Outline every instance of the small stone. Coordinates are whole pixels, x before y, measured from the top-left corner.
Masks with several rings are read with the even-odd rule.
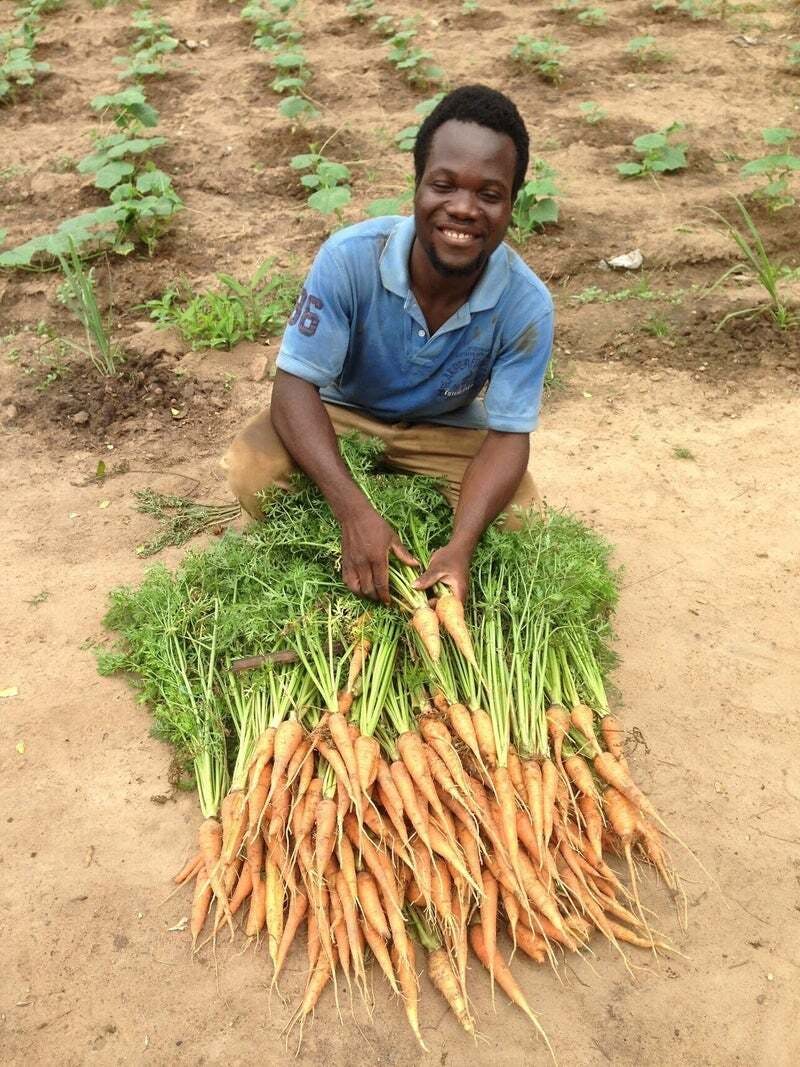
[[[89,421],[90,417],[88,412],[83,409],[72,416],[72,422],[76,425],[86,425]]]
[[[255,357],[250,366],[250,370],[249,374],[251,381],[259,383],[267,380],[270,368],[270,359],[265,355],[260,355]]]
[[[15,404],[8,404],[3,409],[3,420],[7,422],[13,421],[18,416],[18,410]]]

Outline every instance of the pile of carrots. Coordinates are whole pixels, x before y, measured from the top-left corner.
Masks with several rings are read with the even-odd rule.
[[[157,733],[174,744],[196,784],[203,816],[195,853],[174,881],[194,888],[189,926],[195,954],[227,935],[251,939],[271,961],[273,987],[278,989],[290,952],[307,954],[306,986],[291,1021],[301,1029],[323,994],[371,999],[372,973],[382,972],[422,1046],[418,978],[423,967],[465,1031],[475,1034],[470,954],[530,1020],[549,1049],[549,1040],[510,965],[522,958],[556,969],[564,953],[587,954],[591,937],[606,939],[629,968],[629,950],[672,951],[639,897],[642,871],[649,868],[681,905],[682,891],[666,846],[675,837],[633,779],[623,748],[624,730],[609,708],[605,684],[611,666],[610,619],[618,593],[608,545],[577,520],[559,513],[521,515],[516,530],[495,526],[486,533],[473,558],[469,604],[460,604],[445,586],[430,598],[414,588],[415,570],[394,560],[390,564],[391,606],[366,606],[338,578],[339,532],[334,517],[312,483],[299,479],[293,493],[276,493],[266,501],[267,522],[186,557],[176,574],[156,566],[137,589],[116,590],[107,622],[123,639],[101,659],[101,670],[134,673],[154,713]],[[446,541],[452,517],[434,482],[380,472],[377,445],[344,440],[343,453],[359,485],[423,563]]]

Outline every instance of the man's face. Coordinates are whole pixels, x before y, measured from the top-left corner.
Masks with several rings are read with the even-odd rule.
[[[512,190],[516,161],[516,148],[510,137],[476,124],[452,120],[442,124],[433,136],[425,169],[416,191],[414,200],[416,236],[435,270],[443,276],[458,277],[468,276],[481,270],[491,254],[500,244],[510,221],[512,208]]]

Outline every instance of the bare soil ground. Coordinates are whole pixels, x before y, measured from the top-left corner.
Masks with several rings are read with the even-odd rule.
[[[591,1067],[684,1064],[787,1067],[800,1057],[800,805],[797,606],[800,421],[797,412],[800,340],[761,321],[713,328],[728,311],[751,305],[759,294],[732,281],[709,296],[702,293],[736,258],[704,213],[751,189],[737,176],[741,161],[759,154],[762,127],[797,125],[800,80],[786,68],[786,45],[800,34],[796,7],[789,3],[735,3],[726,23],[653,12],[648,2],[608,1],[609,25],[592,31],[544,3],[486,3],[470,17],[456,0],[435,0],[421,10],[420,35],[455,84],[482,79],[513,94],[532,130],[535,152],[556,167],[563,190],[561,224],[524,246],[523,255],[553,288],[559,312],[556,364],[560,382],[547,396],[532,465],[549,502],[584,516],[616,544],[626,578],[617,620],[621,663],[615,677],[638,778],[710,873],[685,856],[690,928],[681,936],[665,896],[652,886],[647,897],[686,956],[654,963],[639,955],[634,980],[609,949],[565,969],[561,985],[549,971],[516,968],[562,1059]],[[263,404],[269,389],[252,367],[277,344],[243,344],[231,353],[191,353],[178,336],[144,329],[139,305],[182,277],[204,286],[222,269],[244,278],[269,254],[283,267],[304,270],[326,230],[299,197],[290,155],[330,138],[330,155],[353,165],[353,222],[369,199],[401,190],[410,161],[391,145],[421,99],[386,62],[383,42],[346,18],[344,2],[304,1],[300,14],[322,119],[292,134],[277,116],[265,58],[252,49],[237,5],[215,0],[155,3],[181,39],[209,43],[177,52],[172,73],[146,89],[171,143],[158,158],[188,206],[151,260],[137,254],[98,271],[117,337],[132,353],[120,382],[100,384],[73,354],[60,355],[42,327],[78,343],[52,275],[0,274],[0,398],[5,502],[0,543],[7,595],[0,651],[0,707],[3,968],[0,977],[0,1041],[7,1064],[280,1062],[289,1009],[267,995],[269,974],[263,953],[227,949],[191,962],[187,934],[170,930],[189,908],[181,892],[164,905],[169,877],[190,847],[198,816],[195,798],[172,789],[169,750],[148,736],[148,715],[123,681],[99,678],[92,657],[110,587],[139,580],[146,565],[134,552],[153,528],[133,507],[132,490],[144,486],[219,500],[227,496],[215,459],[243,419]],[[47,19],[39,51],[53,72],[1,113],[0,225],[15,244],[102,200],[70,163],[87,152],[96,123],[87,101],[116,86],[112,59],[131,43],[130,4],[98,11],[82,0],[68,0]],[[407,1064],[420,1062],[528,1065],[548,1060],[524,1019],[475,974],[482,1042],[467,1041],[423,978],[422,1027],[432,1055],[421,1054],[381,985],[372,1019],[342,1001],[342,1026],[329,996],[306,1031],[299,1062]],[[690,169],[660,182],[622,183],[613,172],[634,137],[677,119],[686,121]],[[505,58],[518,33],[555,37],[572,47],[563,84],[552,88]],[[602,272],[598,260],[639,247],[649,290],[674,298],[586,302],[586,290],[635,288],[643,277]],[[798,209],[774,214],[752,205],[769,250],[798,265]],[[673,58],[653,69],[637,70],[624,56],[628,39],[652,33]],[[607,123],[587,127],[577,105],[589,98],[607,108]],[[298,955],[286,986],[292,1002],[301,988],[303,961]],[[642,330],[655,312],[669,323],[665,337]],[[402,17],[413,7],[398,1],[377,6]],[[0,29],[11,20],[13,3],[0,7]],[[101,459],[109,472],[102,484],[93,476]]]

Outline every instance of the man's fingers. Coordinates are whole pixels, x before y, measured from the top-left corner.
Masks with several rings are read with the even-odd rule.
[[[419,562],[400,541],[395,539],[390,544],[390,549],[397,559],[408,566],[417,567],[421,566]]]
[[[388,565],[388,560],[384,560],[373,564],[372,569],[373,583],[377,599],[388,605],[391,599],[389,586]]]
[[[441,580],[441,573],[437,570],[427,570],[417,579],[413,582],[413,588],[420,590],[428,589],[438,581]]]
[[[378,599],[373,578],[372,569],[368,562],[358,566],[358,575],[360,590],[361,594],[371,599]]]

